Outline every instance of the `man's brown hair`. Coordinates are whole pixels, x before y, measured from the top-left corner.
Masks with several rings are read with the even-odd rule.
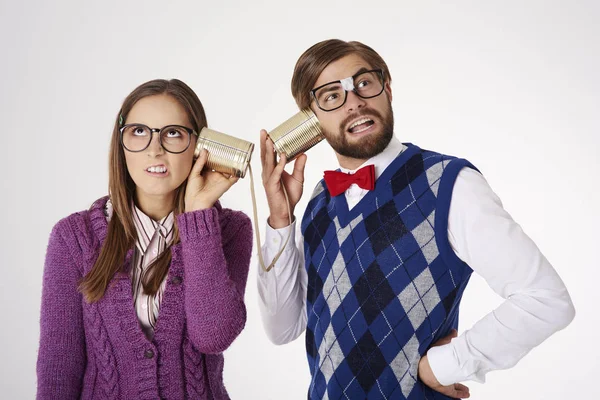
[[[312,100],[310,92],[313,88],[318,78],[323,71],[329,64],[350,54],[356,54],[363,58],[373,69],[383,69],[384,79],[387,83],[391,83],[391,77],[387,65],[381,56],[370,47],[357,41],[352,41],[348,42],[337,39],[330,39],[317,43],[304,52],[298,60],[295,67],[291,84],[292,94],[299,108],[302,109],[309,107]]]

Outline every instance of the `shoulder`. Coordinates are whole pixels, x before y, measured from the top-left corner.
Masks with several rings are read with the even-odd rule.
[[[327,196],[328,193],[326,189],[326,184],[324,179],[321,179],[315,186],[312,193],[310,197],[310,201],[318,197],[323,194]]]
[[[65,244],[74,257],[90,250],[98,239],[98,231],[106,228],[106,217],[104,213],[104,207],[107,198],[102,198],[93,203],[90,209],[78,211],[67,216],[58,221],[54,226],[51,233],[50,241],[59,241]]]
[[[415,145],[409,144],[415,150],[413,157],[407,161],[407,169],[421,170],[427,173],[428,180],[433,181],[440,179],[444,175],[446,180],[454,181],[461,170],[466,169],[472,170],[479,174],[479,170],[468,160],[457,156],[426,149],[422,149]]]

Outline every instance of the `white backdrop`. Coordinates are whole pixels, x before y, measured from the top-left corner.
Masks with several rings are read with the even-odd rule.
[[[218,1],[158,2],[0,1],[0,100],[2,164],[0,314],[0,399],[29,399],[35,396],[39,312],[43,262],[50,229],[59,219],[85,208],[107,192],[107,155],[112,123],[124,97],[140,83],[156,78],[180,78],[190,85],[204,102],[210,127],[257,142],[260,128],[270,129],[297,111],[289,89],[294,64],[304,49],[328,37],[362,41],[381,53],[392,72],[396,136],[424,147],[470,159],[484,174],[509,211],[554,265],[570,290],[578,313],[572,324],[533,351],[512,370],[489,373],[487,384],[470,384],[473,399],[568,399],[594,397],[600,372],[596,339],[599,320],[598,255],[600,144],[600,4],[596,1],[373,1],[233,2]],[[233,399],[305,399],[309,376],[302,337],[290,345],[276,347],[263,334],[257,303],[255,249],[247,291],[248,322],[245,330],[226,353],[225,383]],[[501,302],[481,278],[474,277],[465,293],[461,314],[461,329],[466,329]],[[332,152],[324,142],[308,153],[307,193],[298,207],[299,216],[323,170],[337,166]],[[244,179],[222,198],[224,205],[251,213],[249,179]],[[261,230],[268,212],[261,184],[257,183]],[[260,176],[258,150],[251,164]]]

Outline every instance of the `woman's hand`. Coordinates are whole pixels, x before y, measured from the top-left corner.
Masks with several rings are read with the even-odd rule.
[[[208,158],[208,153],[206,149],[203,149],[193,166],[188,179],[185,197],[185,211],[188,212],[203,209],[211,208],[220,197],[234,184],[240,179],[234,176],[229,176],[220,172],[208,171],[202,171]]]

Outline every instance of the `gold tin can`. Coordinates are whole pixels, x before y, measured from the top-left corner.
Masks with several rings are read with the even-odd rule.
[[[284,153],[287,157],[287,162],[291,161],[324,139],[320,124],[314,113],[309,109],[304,109],[299,112],[272,130],[268,134],[274,144],[276,151],[280,154]]]
[[[253,143],[219,132],[205,127],[200,132],[195,149],[194,158],[198,157],[202,149],[208,150],[208,159],[205,168],[237,177],[244,178],[249,165],[254,147]]]

